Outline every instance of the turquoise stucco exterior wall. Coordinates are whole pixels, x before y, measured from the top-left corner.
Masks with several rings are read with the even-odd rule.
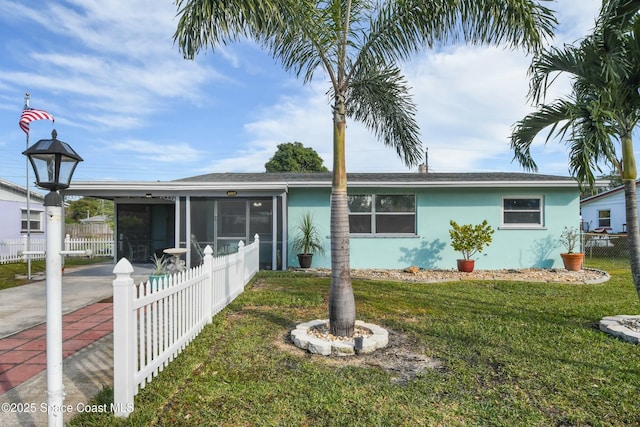
[[[564,251],[557,241],[564,227],[579,227],[579,195],[577,186],[573,188],[442,188],[420,189],[367,189],[349,188],[349,194],[416,194],[417,235],[409,237],[395,237],[351,236],[351,268],[373,268],[396,269],[413,265],[430,269],[456,269],[456,260],[462,256],[451,248],[449,234],[449,221],[453,219],[460,224],[477,224],[486,219],[494,229],[493,242],[480,254],[475,255],[476,269],[533,268],[562,268],[560,253]],[[330,224],[329,189],[296,189],[289,191],[289,242],[292,238],[292,228],[301,213],[308,210],[313,213],[325,242],[326,255],[314,255],[313,268],[330,268]],[[502,198],[512,196],[542,196],[544,205],[544,227],[536,229],[501,228],[502,210]],[[289,253],[287,266],[298,267],[296,254]]]
[[[291,251],[291,241],[295,238],[294,233],[295,226],[301,215],[307,212],[311,213],[323,239],[323,244],[325,251],[324,255],[315,252],[312,263],[312,267],[321,268],[330,268],[330,193],[330,189],[290,189],[288,197],[288,246],[287,267],[299,267],[296,253]]]

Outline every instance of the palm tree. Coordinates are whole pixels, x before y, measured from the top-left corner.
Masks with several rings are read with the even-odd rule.
[[[174,37],[186,58],[193,58],[200,50],[247,38],[259,43],[288,71],[292,71],[306,83],[312,81],[320,71],[332,82],[328,93],[332,99],[333,125],[333,174],[331,198],[331,262],[332,278],[329,307],[330,329],[333,335],[352,336],[355,322],[355,305],[351,283],[349,256],[349,233],[345,155],[346,117],[362,122],[386,145],[392,147],[407,166],[414,166],[420,161],[422,153],[418,127],[414,117],[415,109],[407,83],[397,64],[407,60],[423,49],[461,40],[476,43],[503,43],[513,48],[522,46],[529,50],[540,48],[543,40],[551,35],[555,20],[550,10],[531,0],[458,0],[440,1],[406,0],[177,0],[180,18]]]
[[[636,185],[637,177],[632,139],[632,133],[640,118],[640,14],[640,3],[636,0],[605,0],[593,31],[576,45],[565,46],[561,49],[552,47],[541,51],[534,57],[530,69],[532,77],[529,95],[535,103],[542,101],[537,110],[516,123],[511,139],[514,158],[526,169],[536,171],[537,166],[531,155],[530,147],[535,137],[546,128],[550,128],[546,142],[555,136],[569,145],[569,170],[581,183],[593,187],[595,172],[602,172],[601,164],[614,168],[619,174],[624,183],[627,229],[629,242],[631,269],[636,290],[640,297],[640,244],[638,230],[638,211]],[[572,82],[572,90],[569,97],[557,99],[550,103],[544,103],[545,93],[557,75],[562,73],[569,74]]]

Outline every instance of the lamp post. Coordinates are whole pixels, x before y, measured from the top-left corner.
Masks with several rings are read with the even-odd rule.
[[[73,173],[78,163],[83,160],[68,144],[57,139],[57,131],[52,130],[52,139],[40,140],[26,150],[22,154],[27,156],[34,170],[37,186],[49,190],[44,202],[47,217],[46,226],[46,351],[47,373],[47,402],[48,426],[63,426],[63,411],[64,391],[62,365],[63,361],[62,350],[62,260],[61,256],[62,228],[62,205],[63,199],[58,190],[68,188]]]

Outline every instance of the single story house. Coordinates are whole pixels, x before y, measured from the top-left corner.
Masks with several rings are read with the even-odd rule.
[[[27,188],[6,180],[0,179],[0,212],[2,212],[2,221],[0,221],[0,241],[19,239],[29,231],[34,234],[43,234],[45,230],[45,219],[44,196],[40,193],[32,191],[27,196]]]
[[[581,213],[584,231],[605,230],[609,233],[622,233],[626,232],[626,208],[624,190],[624,184],[614,188],[583,199],[580,202]],[[635,184],[640,186],[640,180]]]
[[[106,215],[95,215],[97,216],[92,216],[85,218],[78,219],[81,224],[103,224],[108,223],[109,219],[110,218]]]
[[[480,224],[485,218],[495,230],[492,244],[477,258],[476,269],[491,269],[543,267],[561,267],[559,237],[564,227],[576,227],[580,224],[578,184],[570,177],[520,173],[421,173],[348,173],[351,238],[351,268],[402,268],[412,265],[432,269],[452,269],[460,255],[450,247],[449,221],[454,220],[460,224]],[[115,203],[116,260],[124,256],[135,262],[143,262],[168,247],[188,247],[187,264],[198,264],[205,245],[211,245],[217,255],[235,251],[239,241],[252,241],[255,234],[260,236],[261,268],[278,270],[298,266],[295,254],[289,249],[295,222],[304,212],[311,212],[324,238],[326,253],[314,255],[313,267],[330,268],[330,211],[331,173],[213,173],[172,181],[118,182],[73,182],[64,194],[112,199]]]

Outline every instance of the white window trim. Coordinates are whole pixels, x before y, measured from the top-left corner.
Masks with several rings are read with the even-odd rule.
[[[597,210],[597,214],[598,228],[604,228],[611,227],[611,209],[609,208],[605,208],[607,209],[599,209]],[[609,221],[609,225],[606,226],[600,225],[600,221],[603,219],[607,219]],[[601,218],[600,215],[601,212],[608,212],[609,214],[609,216],[605,218]]]
[[[417,194],[413,193],[386,193],[383,192],[379,193],[365,193],[349,194],[355,196],[372,196],[371,211],[367,212],[350,212],[349,215],[371,215],[371,233],[350,233],[350,237],[386,238],[391,237],[403,237],[407,238],[412,237],[417,237]],[[406,215],[411,213],[414,217],[414,233],[379,233],[375,232],[375,221],[376,215]],[[377,212],[375,208],[376,196],[390,196],[413,196],[414,200],[414,212]]]
[[[500,213],[501,212],[500,223],[501,221],[500,229],[546,229],[545,224],[545,210],[544,197],[541,195],[505,195],[501,197]],[[504,223],[505,214],[504,203],[505,199],[540,199],[540,219],[541,223]],[[531,212],[536,212],[539,210],[531,210]],[[527,211],[519,211],[522,212],[529,212]]]
[[[27,218],[27,220],[31,220],[39,216],[39,221],[40,227],[36,229],[32,228],[29,231],[33,233],[44,233],[44,222],[43,224],[44,217],[44,210],[31,208],[30,211],[31,218]],[[20,233],[27,233],[27,228],[22,228],[22,221],[24,220],[23,215],[27,216],[27,208],[21,208],[20,221]]]

